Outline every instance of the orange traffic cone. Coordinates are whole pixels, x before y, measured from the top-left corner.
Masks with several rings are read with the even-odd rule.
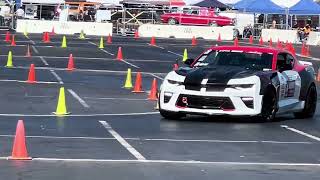
[[[158,99],[157,94],[157,82],[156,78],[154,78],[152,84],[151,90],[149,95],[148,100],[153,100],[154,101]]]
[[[46,42],[46,32],[43,32],[42,41],[45,42]]]
[[[26,57],[31,57],[31,54],[30,45],[27,45],[27,48]]]
[[[32,158],[28,156],[28,153],[26,145],[25,134],[25,130],[23,120],[19,120],[17,124],[15,137],[13,146],[12,155],[7,159],[14,160],[31,160]]]
[[[45,41],[43,42],[47,43],[50,43],[50,37],[49,32],[46,32],[45,35]]]
[[[9,43],[11,41],[10,38],[10,32],[8,31],[7,30],[5,38],[5,42]]]
[[[15,37],[15,35],[12,35],[11,46],[16,46]]]
[[[56,33],[55,34],[55,29],[56,28],[52,27],[52,32],[51,30],[50,35],[55,35]]]
[[[221,34],[219,33],[217,41],[219,42],[223,41],[221,39]]]
[[[252,44],[253,44],[253,36],[251,34],[249,38],[249,43]]]
[[[320,80],[320,69],[318,69],[318,71],[316,79],[319,83]]]
[[[269,46],[269,47],[273,47],[272,37],[271,39],[270,37]]]
[[[173,69],[174,71],[178,70],[179,67],[177,63],[176,63],[174,64],[173,65]]]
[[[153,35],[150,42],[150,45],[155,46],[156,44],[155,37]]]
[[[280,40],[278,39],[277,43],[277,47],[278,49],[282,49],[282,44]]]
[[[302,43],[301,54],[302,56],[306,56],[306,47],[304,42]]]
[[[259,44],[259,45],[263,46],[261,45],[265,45],[264,44],[262,37],[260,37]]]
[[[110,44],[112,44],[112,38],[110,34],[109,34],[107,39],[107,43]]]
[[[139,33],[137,29],[134,34],[134,39],[139,39]]]
[[[30,84],[35,83],[36,83],[36,81],[35,68],[34,64],[31,64],[30,67],[28,77],[27,83],[32,83]]]
[[[119,47],[118,50],[117,56],[117,60],[122,61],[123,59],[122,47]]]
[[[306,57],[310,57],[310,53],[311,55],[310,50],[310,46],[307,46],[306,49]]]
[[[234,41],[234,46],[238,46],[239,42],[238,38],[236,37]]]
[[[193,36],[192,41],[192,46],[196,46],[197,45],[197,41],[195,37],[196,36]]]
[[[74,59],[72,53],[71,55],[70,53],[69,58],[67,69],[69,71],[73,71],[75,69],[74,66]]]
[[[136,78],[135,85],[134,86],[134,90],[131,92],[136,93],[140,93],[144,92],[142,89],[142,79],[141,74],[142,73],[138,72]]]

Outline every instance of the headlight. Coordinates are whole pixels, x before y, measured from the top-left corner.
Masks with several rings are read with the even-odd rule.
[[[183,85],[183,82],[176,81],[174,80],[169,80],[168,78],[168,81],[167,79],[168,83],[175,85]]]
[[[236,84],[232,85],[228,85],[228,88],[240,89],[244,89],[251,88],[255,85],[253,84]]]

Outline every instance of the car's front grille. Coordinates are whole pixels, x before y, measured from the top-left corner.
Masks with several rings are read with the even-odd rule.
[[[232,101],[227,97],[221,97],[203,96],[187,95],[181,94],[178,99],[176,103],[177,106],[180,107],[184,107],[202,109],[214,109],[229,110],[233,110],[234,108]]]

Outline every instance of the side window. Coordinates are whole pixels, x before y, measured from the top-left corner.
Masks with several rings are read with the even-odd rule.
[[[292,70],[294,61],[294,59],[291,55],[284,53],[280,53],[279,55],[278,53],[277,62],[277,70],[279,70],[281,72],[288,70]]]

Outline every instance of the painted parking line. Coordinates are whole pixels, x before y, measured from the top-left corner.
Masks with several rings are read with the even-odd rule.
[[[35,46],[34,45],[31,46],[33,50],[36,54],[39,54],[39,52]]]
[[[301,135],[312,139],[318,141],[320,141],[320,138],[316,136],[309,134],[297,129],[290,127],[286,125],[281,125],[281,127],[296,133]]]
[[[15,80],[9,80],[3,79],[1,80],[0,81],[1,82],[15,82],[22,83],[26,83],[29,81]],[[38,81],[35,83],[40,84],[59,84],[59,82],[58,82],[50,81],[52,82],[48,81],[50,82],[46,81]]]
[[[106,128],[109,133],[123,146],[135,157],[139,160],[146,160],[145,157],[134,148],[123,138],[115,131],[113,129],[106,121],[98,121],[104,126],[102,127]]]
[[[173,52],[169,50],[167,52],[178,56],[183,57],[183,55]]]
[[[49,66],[48,62],[43,58],[45,57],[40,56],[41,61],[45,64],[43,65]]]
[[[144,99],[130,98],[125,98],[109,97],[84,97],[85,99],[100,100],[117,100],[132,101],[148,101],[148,99]]]
[[[76,93],[71,89],[67,89],[70,94],[76,99],[77,99],[82,106],[86,108],[90,108],[90,106]]]
[[[51,68],[50,73],[58,80],[59,84],[64,84],[61,77],[53,70]]]
[[[110,113],[92,114],[73,114],[65,115],[65,117],[96,117],[113,116],[136,116],[153,115],[157,115],[160,113],[157,111],[151,111],[149,112],[138,112],[120,113]],[[17,114],[11,114],[1,113],[0,116],[7,117],[56,117],[56,115],[54,114]]]

